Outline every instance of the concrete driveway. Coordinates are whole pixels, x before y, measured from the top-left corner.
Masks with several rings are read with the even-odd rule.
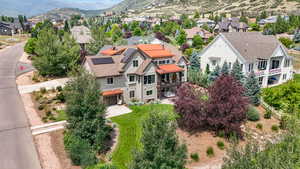
[[[118,116],[130,113],[133,111],[126,106],[124,105],[111,105],[113,106],[108,106],[106,114],[106,118],[109,118]]]
[[[38,157],[33,141],[23,104],[17,89],[15,79],[15,74],[16,66],[18,59],[23,53],[23,48],[24,44],[18,44],[14,46],[0,51],[0,169],[41,169],[40,163]]]

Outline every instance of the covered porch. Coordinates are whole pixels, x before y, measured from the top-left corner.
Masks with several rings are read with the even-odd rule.
[[[158,96],[159,99],[173,97],[176,95],[176,91],[178,87],[182,84],[183,80],[184,73],[184,69],[174,64],[169,64],[165,65],[159,65],[157,70],[158,76],[157,84]]]
[[[121,105],[123,102],[123,90],[119,89],[114,89],[116,90],[112,90],[104,91],[102,92],[103,100],[104,104],[109,105],[118,105],[116,104]]]

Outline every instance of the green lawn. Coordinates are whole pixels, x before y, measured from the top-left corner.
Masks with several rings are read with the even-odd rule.
[[[152,111],[156,112],[160,112],[173,113],[173,105],[168,105],[157,104],[153,105],[133,106],[129,107],[134,111],[132,113],[112,118],[112,121],[118,124],[118,127],[120,131],[120,134],[118,142],[119,142],[115,151],[113,152],[112,159],[113,164],[117,166],[118,168],[119,169],[126,169],[132,158],[132,153],[134,149],[138,149],[141,148],[140,139],[142,133],[141,128],[142,130],[142,124],[143,120],[147,117],[148,113]]]
[[[67,116],[65,110],[57,110],[57,114],[58,113],[56,117],[55,116],[55,121],[58,121],[56,122],[60,121],[67,120]]]

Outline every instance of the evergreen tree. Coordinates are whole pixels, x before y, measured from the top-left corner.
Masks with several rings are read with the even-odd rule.
[[[69,24],[67,20],[65,20],[64,25],[64,31],[66,32],[70,32]]]
[[[206,75],[210,74],[210,67],[208,63],[206,66],[206,67],[205,71]]]
[[[209,74],[209,80],[213,82],[214,81],[219,77],[221,73],[221,69],[219,65],[217,65],[213,71]]]
[[[190,69],[195,71],[199,71],[200,67],[199,54],[198,53],[194,51],[191,56],[190,59]]]
[[[176,38],[177,44],[182,45],[187,41],[187,38],[186,40],[187,36],[185,32],[186,31],[181,30],[179,34]]]
[[[88,53],[92,55],[97,53],[100,49],[101,48],[107,43],[107,38],[105,32],[105,27],[99,27],[95,26],[91,28],[92,40],[93,38],[92,42],[87,45],[87,47]]]
[[[34,51],[37,55],[33,58],[33,64],[40,74],[44,76],[63,76],[67,74],[73,67],[77,63],[79,58],[80,48],[78,44],[76,43],[74,39],[70,38],[70,35],[64,36],[62,42],[59,37],[52,28],[48,30],[46,26],[42,31],[39,32],[37,40],[35,43],[35,47]]]
[[[261,104],[260,103],[260,86],[258,81],[253,71],[248,75],[248,77],[246,79],[245,84],[244,86],[246,90],[245,93],[246,96],[249,97],[250,100],[252,104],[257,105]]]
[[[139,169],[143,168],[152,169],[181,169],[185,168],[186,161],[187,155],[186,156],[187,150],[185,144],[180,144],[178,138],[176,134],[176,124],[174,120],[169,115],[158,112],[151,112],[149,116],[144,122],[142,126],[142,133],[141,142],[143,149],[138,151],[134,154],[133,162],[129,168],[132,169]]]
[[[237,59],[233,65],[233,67],[230,74],[232,75],[230,76],[233,76],[236,80],[241,82],[242,83],[244,78],[243,71],[242,73],[242,68],[238,60]]]
[[[221,74],[224,75],[229,75],[229,67],[227,62],[225,61],[221,69]]]
[[[101,91],[99,91],[98,85],[94,76],[83,70],[80,70],[79,73],[76,73],[74,78],[68,83],[64,90],[64,94],[66,98],[66,109],[68,125],[67,126],[68,132],[70,132],[75,136],[85,140],[91,145],[96,152],[100,152],[105,151],[109,148],[107,142],[110,138],[111,127],[105,123],[105,106],[100,95]]]

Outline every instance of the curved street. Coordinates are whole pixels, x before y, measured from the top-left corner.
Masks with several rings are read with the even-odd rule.
[[[32,135],[30,131],[29,124],[25,112],[23,104],[16,86],[15,77],[15,73],[16,65],[19,59],[23,53],[23,48],[24,44],[21,43],[14,46],[0,51],[0,147],[0,168],[7,169],[41,169],[40,163],[38,157],[33,141]]]

